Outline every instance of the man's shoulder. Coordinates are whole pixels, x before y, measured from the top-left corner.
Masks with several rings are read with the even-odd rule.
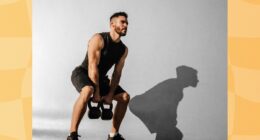
[[[109,32],[99,32],[94,34],[96,35],[103,38],[103,39],[108,38],[109,34]]]
[[[90,38],[92,39],[90,39],[88,44],[92,46],[92,45],[96,46],[100,46],[101,50],[103,48],[104,44],[104,40],[101,34],[100,33],[96,33]]]
[[[105,40],[103,38],[103,34],[101,33],[95,33],[91,38],[90,40],[101,41]]]

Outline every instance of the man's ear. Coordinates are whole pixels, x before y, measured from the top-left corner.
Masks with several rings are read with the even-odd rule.
[[[114,28],[112,27],[114,27],[114,22],[112,20],[110,23],[110,27]]]
[[[115,28],[116,20],[116,18],[113,18],[110,23],[110,26],[114,28]]]

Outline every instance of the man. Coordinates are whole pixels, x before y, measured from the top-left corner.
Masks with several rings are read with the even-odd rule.
[[[127,32],[128,21],[127,19],[128,15],[124,12],[118,12],[113,14],[110,18],[110,32],[102,33],[98,33],[93,36],[90,40],[88,44],[88,50],[85,59],[81,65],[75,68],[72,74],[71,79],[73,84],[77,90],[80,94],[74,105],[71,123],[70,134],[66,140],[78,140],[79,136],[77,132],[80,122],[87,109],[87,103],[91,96],[93,96],[93,102],[99,102],[102,100],[107,104],[111,104],[112,100],[116,100],[117,103],[112,121],[112,127],[111,132],[108,136],[108,140],[125,140],[120,133],[119,135],[119,128],[122,121],[124,117],[130,98],[129,94],[125,90],[119,86],[119,83],[122,71],[128,52],[128,48],[124,45],[122,41],[120,40],[121,36],[125,36]],[[115,64],[114,70],[110,81],[106,75],[108,71]]]

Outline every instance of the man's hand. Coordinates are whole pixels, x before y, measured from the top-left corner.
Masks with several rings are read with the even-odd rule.
[[[101,100],[100,92],[99,89],[96,89],[96,90],[93,96],[93,102],[100,102]]]
[[[109,94],[106,96],[104,96],[102,100],[103,100],[105,104],[112,104],[112,102],[113,96]]]

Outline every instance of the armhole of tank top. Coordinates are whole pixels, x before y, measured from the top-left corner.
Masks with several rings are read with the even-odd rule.
[[[123,51],[119,58],[116,62],[116,65],[118,63],[123,56],[125,52],[126,48],[127,47],[123,44],[122,43],[123,47]]]
[[[106,43],[108,46],[109,42],[109,33],[106,33],[106,37],[105,35],[106,39]],[[104,44],[104,46],[105,46],[105,45]]]
[[[122,56],[124,54],[127,47],[126,46],[122,41],[123,51]]]
[[[107,32],[101,32],[103,33],[99,33],[103,39],[104,43],[103,49],[108,46],[105,44],[109,44],[109,38],[107,34]]]
[[[101,36],[104,41],[104,33],[102,32],[97,33]],[[102,48],[101,51],[103,50]]]
[[[121,56],[121,57],[125,54],[126,48],[126,47],[123,43],[124,48],[123,46],[123,52]]]

